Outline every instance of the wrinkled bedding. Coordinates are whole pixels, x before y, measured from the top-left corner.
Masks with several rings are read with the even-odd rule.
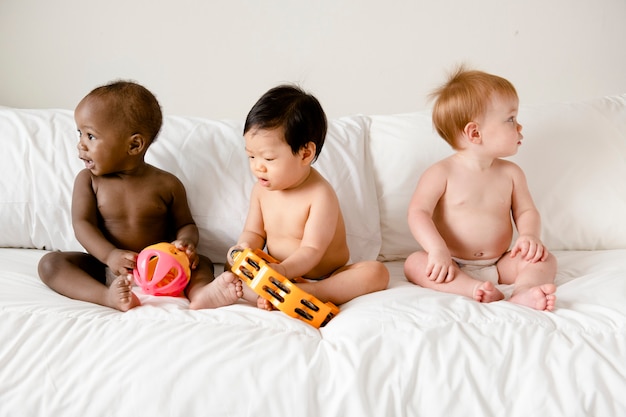
[[[212,310],[190,311],[184,298],[140,296],[143,305],[126,313],[60,296],[41,283],[36,274],[37,261],[45,251],[0,248],[0,416],[277,416],[433,416],[626,416],[626,276],[626,250],[555,252],[559,261],[557,310],[552,313],[538,312],[503,301],[484,305],[463,297],[423,289],[404,281],[401,262],[386,262],[392,277],[388,290],[358,298],[342,306],[340,314],[319,331],[278,311],[266,312],[243,303]],[[510,286],[500,287],[508,295]]]

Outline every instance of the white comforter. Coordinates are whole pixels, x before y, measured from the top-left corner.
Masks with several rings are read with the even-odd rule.
[[[626,416],[626,276],[626,250],[583,252],[556,252],[559,261],[557,310],[552,313],[538,312],[505,302],[482,305],[464,297],[430,291],[405,282],[401,262],[386,263],[392,274],[389,290],[361,297],[342,306],[341,313],[319,331],[280,312],[265,312],[243,303],[214,310],[190,311],[184,298],[140,296],[144,305],[126,313],[58,296],[37,279],[36,264],[43,251],[0,248],[0,416],[409,416]]]

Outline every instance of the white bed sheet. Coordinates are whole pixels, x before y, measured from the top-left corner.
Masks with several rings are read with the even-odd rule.
[[[626,330],[626,250],[586,252],[556,252],[559,261],[557,310],[552,313],[538,312],[505,302],[482,305],[466,298],[427,290],[410,284],[403,279],[401,262],[388,263],[392,276],[389,290],[357,298],[343,306],[340,314],[319,331],[279,312],[266,312],[242,303],[214,310],[189,311],[185,299],[142,296],[143,306],[125,313],[63,297],[50,290],[37,279],[36,264],[43,251],[0,248],[0,416],[295,416],[626,416]],[[503,285],[506,294],[512,289]]]

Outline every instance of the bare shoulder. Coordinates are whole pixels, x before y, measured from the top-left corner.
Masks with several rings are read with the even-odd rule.
[[[157,180],[163,184],[161,185],[167,185],[177,187],[184,185],[182,182],[177,176],[170,172],[156,167],[148,164],[147,167],[146,175],[151,177]]]
[[[85,168],[78,172],[78,173],[75,178],[75,182],[76,184],[80,184],[91,183],[92,175],[90,170]]]
[[[315,169],[311,167],[311,173],[310,178],[309,180],[311,184],[316,185],[323,187],[333,188],[329,181],[320,173]]]
[[[74,194],[80,193],[81,194],[95,194],[101,186],[103,182],[100,176],[94,176],[89,169],[83,169],[76,175],[74,183]]]
[[[148,164],[146,164],[146,171],[147,175],[150,175],[161,176],[165,178],[173,178],[178,179],[177,176],[170,172],[152,165]]]
[[[312,169],[311,175],[309,181],[309,185],[312,189],[315,194],[319,194],[326,198],[330,196],[336,199],[336,192],[334,188],[330,182],[325,178],[316,170]]]
[[[420,182],[426,182],[433,183],[446,182],[452,171],[454,171],[457,164],[452,157],[448,157],[437,162],[431,165],[421,174],[420,178]]]
[[[499,168],[506,169],[521,170],[521,168],[515,163],[509,160],[499,158],[494,160],[494,166],[501,167]]]
[[[93,194],[95,191],[97,186],[93,181],[93,177],[89,169],[82,169],[76,176],[74,181],[73,194],[75,198],[79,195],[84,194]]]
[[[494,160],[494,167],[500,171],[514,178],[524,178],[525,175],[521,167],[515,163],[509,160],[499,159]]]

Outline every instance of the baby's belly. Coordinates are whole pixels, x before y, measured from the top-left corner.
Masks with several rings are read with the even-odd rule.
[[[507,251],[510,246],[513,234],[512,226],[510,222],[502,223],[492,223],[486,224],[467,224],[450,231],[441,233],[447,244],[452,256],[464,259],[489,259],[499,257]]]
[[[114,223],[110,223],[106,225],[111,242],[119,248],[139,252],[147,246],[160,242],[170,242],[174,240],[174,236],[170,236],[166,233],[166,226],[162,224],[142,224],[136,223],[132,224]]]
[[[285,259],[299,248],[301,243],[299,239],[279,237],[268,235],[266,245],[267,243],[267,250],[271,255],[271,256],[280,261]]]

